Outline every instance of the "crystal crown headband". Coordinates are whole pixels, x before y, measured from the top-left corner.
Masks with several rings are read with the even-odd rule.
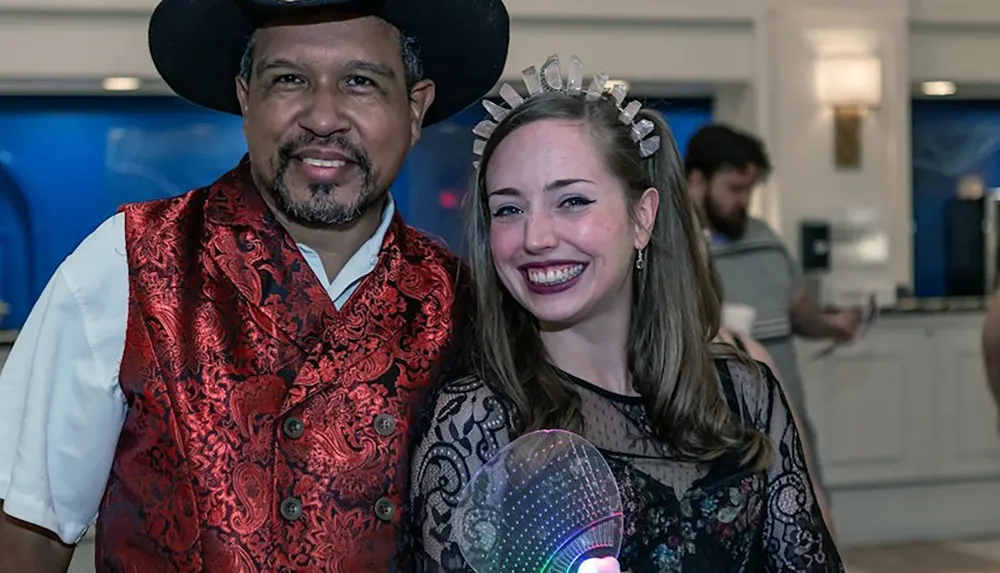
[[[582,93],[583,63],[576,55],[571,57],[567,79],[564,85],[559,56],[551,55],[538,71],[533,65],[521,73],[529,98],[545,92],[556,92],[574,95]],[[638,144],[641,156],[646,159],[660,148],[660,136],[650,136],[654,129],[654,124],[646,118],[635,123],[635,118],[641,108],[640,102],[633,100],[623,106],[627,93],[626,88],[620,83],[614,83],[610,90],[610,94],[619,111],[619,121],[630,127],[632,140]],[[483,99],[483,105],[492,119],[485,119],[475,126],[473,133],[477,136],[473,150],[476,157],[481,157],[487,142],[500,122],[512,111],[524,103],[525,99],[509,83],[504,83],[498,92],[508,108],[487,99]],[[586,90],[586,100],[591,101],[599,99],[607,90],[608,74],[596,74]],[[477,160],[474,165],[477,170],[480,164]]]

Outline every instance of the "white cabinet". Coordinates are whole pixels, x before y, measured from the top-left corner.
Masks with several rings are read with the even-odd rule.
[[[928,398],[933,391],[933,379],[925,373],[929,363],[921,351],[926,344],[923,333],[902,331],[890,333],[874,333],[854,347],[842,349],[825,360],[810,362],[815,352],[810,349],[800,353],[801,370],[807,389],[807,407],[818,436],[818,454],[829,486],[885,483],[917,479],[926,476],[932,464],[927,444],[934,436],[933,428],[927,422],[933,418],[933,402]]]
[[[937,382],[935,388],[937,443],[941,456],[935,472],[938,477],[1000,477],[1000,438],[997,427],[997,408],[987,388],[981,350],[980,331],[948,326],[934,331],[930,342],[935,351]]]
[[[803,342],[799,344],[800,367],[805,384],[809,415],[818,435],[818,455],[828,488],[832,491],[833,510],[842,542],[848,545],[945,539],[960,536],[1000,534],[1000,436],[997,432],[997,410],[987,388],[980,351],[981,313],[886,317],[863,339],[819,361],[812,360],[821,344]]]

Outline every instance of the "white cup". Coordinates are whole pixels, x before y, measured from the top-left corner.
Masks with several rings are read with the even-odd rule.
[[[748,336],[750,335],[756,318],[756,310],[752,307],[748,305],[737,303],[724,303],[722,307],[722,324],[735,333]]]

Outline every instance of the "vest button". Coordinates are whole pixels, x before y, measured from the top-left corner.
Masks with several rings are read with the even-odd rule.
[[[304,433],[305,428],[304,423],[299,417],[291,416],[284,420],[283,425],[283,431],[286,436],[291,439],[299,439]]]
[[[374,418],[373,424],[377,433],[382,436],[390,436],[394,431],[396,426],[396,422],[394,418],[387,414],[380,414]]]
[[[384,497],[377,500],[374,507],[376,517],[381,520],[387,522],[391,521],[395,513],[396,507],[392,501]]]
[[[280,512],[283,518],[289,521],[294,521],[298,519],[302,516],[302,504],[300,500],[293,497],[289,497],[282,501],[280,508]]]

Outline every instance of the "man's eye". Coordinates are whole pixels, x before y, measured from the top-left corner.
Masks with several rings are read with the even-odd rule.
[[[347,79],[347,84],[352,87],[373,87],[377,84],[369,78],[362,76],[352,76]]]
[[[274,83],[279,84],[290,84],[301,83],[302,79],[297,76],[289,74],[286,74],[275,77]]]

